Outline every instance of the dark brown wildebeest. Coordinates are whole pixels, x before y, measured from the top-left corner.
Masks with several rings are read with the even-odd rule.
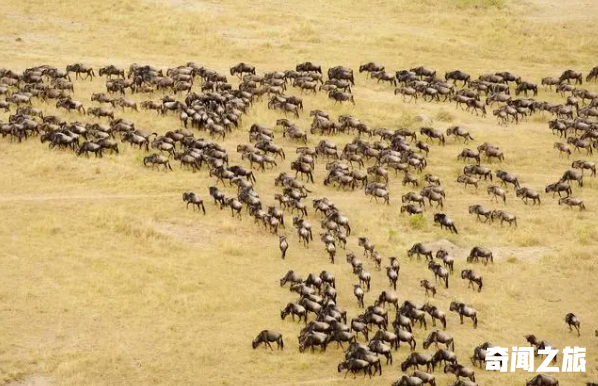
[[[359,70],[360,73],[364,72],[368,72],[368,75],[371,75],[372,72],[378,72],[383,71],[385,70],[385,66],[377,64],[373,62],[368,62],[368,63],[360,65]]]
[[[350,371],[356,379],[356,374],[360,371],[364,371],[364,379],[367,374],[371,379],[372,375],[371,368],[371,364],[367,361],[361,359],[351,358],[338,364],[337,370],[339,373],[346,369],[345,378]]]
[[[460,377],[470,378],[469,379],[473,382],[475,382],[475,374],[473,370],[469,368],[459,364],[447,364],[444,369],[444,373],[450,373],[454,374],[457,378],[458,381]]]
[[[316,72],[321,74],[322,72],[321,66],[308,61],[307,62],[301,63],[296,65],[296,71],[301,72]]]
[[[416,103],[417,102],[418,96],[417,90],[411,87],[399,87],[394,90],[394,95],[401,94],[404,102],[407,96],[410,97],[409,102],[413,101],[414,99]]]
[[[66,109],[69,113],[72,110],[76,110],[80,113],[81,113],[85,114],[86,112],[84,107],[82,103],[78,101],[70,99],[71,98],[65,98],[58,100],[56,103],[56,108],[62,108]]]
[[[527,82],[523,81],[525,82],[522,82],[516,87],[515,94],[518,95],[523,92],[527,98],[527,95],[528,91],[533,91],[534,95],[535,96],[536,96],[538,92],[537,86],[538,85]]]
[[[481,164],[480,163],[480,156],[479,152],[477,152],[468,148],[466,148],[462,150],[462,152],[457,155],[457,160],[462,159],[464,160],[469,159],[473,159],[477,161],[477,165]]]
[[[152,166],[153,169],[156,165],[163,165],[164,167],[164,171],[169,170],[167,169],[173,170],[169,162],[168,158],[156,153],[150,155],[143,158],[143,162],[144,166],[148,166],[148,164]]]
[[[464,129],[460,126],[451,126],[453,127],[449,127],[446,131],[446,135],[449,136],[455,136],[455,138],[463,138],[466,144],[469,140],[474,140],[474,139],[470,134],[469,132]]]
[[[87,114],[90,115],[94,116],[98,118],[103,117],[108,117],[112,119],[113,121],[114,117],[114,113],[112,110],[102,107],[92,107],[87,110]]]
[[[279,236],[279,247],[281,251],[281,255],[282,259],[285,259],[287,250],[289,245],[285,236]]]
[[[66,71],[67,77],[70,72],[75,72],[76,76],[76,80],[77,79],[79,78],[79,74],[84,74],[86,75],[85,79],[90,78],[91,81],[95,75],[95,74],[92,67],[80,63],[76,63],[76,64],[67,65],[66,67]]]
[[[401,206],[400,212],[402,213],[406,212],[410,215],[416,215],[421,214],[423,213],[423,209],[419,207],[415,206],[416,205],[412,203],[408,203]]]
[[[560,180],[558,181],[560,182],[577,181],[579,187],[583,187],[583,177],[582,173],[575,170],[570,169],[570,170],[565,171]]]
[[[289,270],[280,280],[280,286],[282,287],[288,282],[294,284],[299,284],[303,282],[301,276],[292,270]]]
[[[583,82],[582,73],[569,69],[568,69],[563,72],[559,78],[559,83],[565,82],[570,83],[571,80],[575,80],[575,84],[582,84]]]
[[[437,348],[439,343],[446,345],[447,349],[453,351],[455,350],[454,341],[453,337],[449,333],[438,330],[433,330],[427,337],[424,341],[423,344],[424,349],[428,349],[428,348],[433,342]]]
[[[516,216],[512,214],[502,210],[493,210],[491,214],[491,218],[492,222],[496,219],[500,219],[500,220],[501,227],[505,221],[508,223],[510,228],[511,227],[513,223],[517,228],[517,220]]]
[[[438,213],[434,214],[434,223],[436,223],[440,224],[441,228],[445,228],[451,231],[451,233],[455,233],[458,234],[458,232],[453,219],[449,218],[446,214],[442,213]]]
[[[183,194],[183,201],[187,203],[186,208],[187,206],[187,209],[190,204],[197,207],[198,210],[202,210],[205,216],[206,212],[204,204],[202,199],[196,193],[192,192],[186,192],[184,193]]]
[[[433,272],[435,276],[435,280],[440,279],[445,281],[445,288],[449,288],[449,282],[448,282],[450,272],[445,268],[439,264],[433,261],[429,261],[428,264],[428,269],[429,269]]]
[[[475,290],[474,284],[478,284],[478,292],[481,292],[481,290],[483,286],[483,278],[473,270],[468,269],[466,270],[462,270],[461,275],[461,276],[463,280],[467,280],[469,281],[468,285],[468,289],[470,287]]]
[[[433,128],[429,127],[423,127],[420,129],[420,133],[425,136],[429,138],[430,140],[437,139],[439,140],[439,144],[445,145],[446,141],[445,139],[445,135],[441,132]]]
[[[421,255],[423,255],[426,259],[432,261],[433,259],[433,253],[431,249],[425,246],[421,243],[415,243],[407,252],[408,257],[412,257],[414,254],[417,255],[417,259],[419,260]]]
[[[450,305],[450,311],[457,312],[459,315],[461,324],[463,324],[463,316],[468,317],[472,319],[474,328],[477,328],[478,323],[477,312],[475,309],[460,302],[452,301]]]
[[[242,62],[238,64],[237,65],[230,68],[230,74],[233,75],[237,74],[240,78],[241,78],[243,74],[250,74],[254,75],[256,74],[254,66]]]
[[[434,326],[436,326],[436,319],[438,319],[442,324],[444,329],[446,329],[446,314],[437,307],[432,305],[428,303],[425,303],[421,310],[429,314],[432,318],[433,327]]]
[[[270,342],[276,342],[279,349],[284,350],[284,342],[281,334],[273,331],[267,330],[262,330],[258,335],[252,342],[252,348],[255,349],[261,344],[263,343],[265,347],[269,347],[272,351],[273,350]]]
[[[453,273],[454,269],[454,258],[451,256],[449,254],[446,250],[441,248],[436,253],[436,258],[442,260],[445,267],[449,269],[451,274]]]
[[[567,140],[567,144],[571,144],[575,147],[575,151],[579,151],[581,150],[578,150],[582,148],[586,150],[588,155],[593,154],[592,143],[589,139],[583,139],[573,137],[569,137]]]
[[[500,179],[502,184],[505,186],[508,183],[512,184],[515,188],[519,188],[520,186],[518,178],[518,176],[514,174],[501,170],[497,170],[495,173],[496,177]]]
[[[505,83],[511,82],[515,82],[516,84],[520,84],[521,82],[521,77],[511,72],[507,71],[502,71],[504,72],[496,72],[495,75],[502,77]]]
[[[417,76],[421,78],[424,77],[434,77],[436,74],[436,70],[432,68],[428,68],[421,66],[414,68],[408,70],[413,73]]]
[[[559,79],[551,76],[544,78],[542,78],[542,86],[548,86],[552,91],[552,86],[558,86],[561,82]]]
[[[568,326],[570,331],[572,331],[572,325],[577,331],[579,337],[580,335],[580,322],[578,318],[575,314],[571,313],[567,313],[565,317],[565,322]]]
[[[572,164],[572,167],[576,169],[580,169],[583,176],[583,171],[586,170],[590,170],[591,172],[591,176],[596,176],[596,167],[594,162],[590,161],[579,160],[575,160]]]
[[[411,353],[407,358],[401,365],[401,369],[404,373],[412,366],[419,370],[419,366],[426,365],[426,369],[429,373],[434,371],[434,364],[431,355],[427,354]]]
[[[412,376],[403,375],[401,378],[393,383],[392,386],[422,386],[424,383],[424,381],[418,377]]]
[[[467,185],[473,185],[477,190],[478,188],[478,179],[474,177],[466,175],[460,175],[456,180],[456,182],[464,184],[465,188],[467,188]]]
[[[364,297],[365,295],[363,290],[359,284],[355,284],[354,286],[353,284],[354,290],[354,295],[356,298],[358,302],[358,304],[360,308],[364,308],[365,307],[364,302]]]
[[[464,86],[467,85],[470,80],[470,75],[464,72],[459,70],[454,70],[456,71],[450,71],[445,74],[445,80],[452,80],[455,85],[457,81],[462,81]]]
[[[477,247],[473,247],[469,254],[467,258],[467,262],[470,263],[470,262],[479,261],[480,257],[484,259],[485,259],[485,263],[486,265],[489,261],[493,263],[493,254],[489,249],[476,246]]]
[[[491,212],[492,211],[488,209],[482,206],[483,205],[475,204],[477,205],[473,205],[469,206],[468,210],[470,214],[475,214],[477,219],[477,220],[481,221],[483,219],[480,217],[485,217],[484,223],[485,222],[487,222],[490,218]]]
[[[88,158],[90,152],[95,154],[95,157],[99,157],[101,158],[103,157],[102,150],[103,152],[103,147],[93,142],[86,141],[81,144],[77,153],[78,156],[84,153]]]
[[[539,374],[536,376],[527,382],[526,380],[526,386],[559,386],[559,383],[557,379],[551,376],[543,374]]]
[[[560,200],[559,201],[559,205],[565,204],[566,205],[570,207],[577,206],[580,208],[580,211],[586,209],[583,200],[569,196],[558,199]]]
[[[566,144],[558,142],[556,142],[555,144],[554,142],[553,148],[558,150],[559,152],[559,157],[563,154],[561,153],[566,153],[568,158],[572,153],[571,148]]]
[[[539,195],[536,191],[526,187],[516,188],[516,196],[521,198],[527,206],[529,200],[531,199],[533,201],[533,205],[537,204],[535,203],[541,204],[540,196]]]
[[[387,276],[389,280],[390,286],[392,286],[395,291],[398,278],[398,270],[396,270],[392,267],[387,267],[386,266]]]
[[[339,91],[331,91],[327,94],[329,98],[335,100],[335,104],[350,101],[354,106],[355,104],[354,96],[351,94]]]
[[[483,166],[477,165],[468,165],[463,168],[463,174],[468,175],[476,175],[479,177],[483,177],[485,181],[489,178],[491,182],[493,178],[491,169],[488,168]]]
[[[109,65],[99,69],[99,76],[107,75],[108,79],[109,79],[114,75],[118,77],[122,77],[122,79],[125,79],[125,73],[124,69],[119,68],[113,65]]]
[[[487,113],[486,107],[482,102],[472,98],[468,100],[467,100],[466,104],[467,106],[467,110],[472,109],[476,114],[477,117],[479,109],[481,112],[481,116],[484,117],[488,114]]]
[[[424,288],[425,290],[425,295],[428,296],[428,293],[431,292],[434,298],[437,292],[435,285],[428,280],[426,279],[422,279],[424,280],[420,280],[420,287]]]
[[[558,193],[559,197],[562,197],[560,192],[565,192],[569,197],[572,193],[572,190],[569,184],[561,181],[547,185],[545,189],[545,193],[553,192],[553,197],[554,199],[555,193]]]

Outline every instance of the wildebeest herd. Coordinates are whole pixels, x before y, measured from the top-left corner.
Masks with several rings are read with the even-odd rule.
[[[389,183],[402,172],[401,185],[419,189],[402,195],[400,213],[422,217],[427,207],[443,210],[447,194],[440,181],[452,177],[466,189],[479,189],[483,181],[490,199],[507,206],[508,184],[525,204],[543,205],[539,192],[526,185],[515,172],[480,165],[503,162],[509,155],[508,150],[487,142],[463,149],[455,158],[467,162],[458,176],[437,176],[425,172],[433,146],[446,146],[448,141],[462,141],[467,147],[475,136],[458,124],[442,130],[425,125],[417,130],[372,127],[356,116],[342,115],[335,118],[321,109],[310,109],[311,127],[302,129],[294,120],[304,114],[304,97],[288,95],[291,88],[308,97],[324,91],[334,103],[360,103],[353,93],[356,81],[353,69],[340,65],[324,71],[319,64],[304,62],[290,70],[259,73],[254,66],[242,62],[230,68],[230,76],[239,79],[235,87],[226,74],[192,63],[165,70],[148,65],[131,64],[127,70],[110,64],[97,70],[98,77],[106,76],[105,90],[92,93],[89,103],[74,99],[76,83],[97,77],[94,68],[80,63],[67,65],[65,72],[46,64],[18,72],[0,68],[0,108],[11,114],[6,122],[0,122],[1,136],[20,143],[35,137],[55,149],[101,158],[107,152],[118,154],[123,143],[148,154],[141,159],[144,166],[173,172],[172,161],[195,173],[206,167],[215,184],[205,189],[219,209],[230,208],[233,218],[248,213],[257,224],[277,236],[283,260],[293,248],[288,235],[278,235],[293,226],[299,242],[307,249],[314,240],[315,228],[306,220],[310,211],[320,224],[319,237],[332,264],[336,264],[338,249],[345,249],[352,232],[348,216],[328,197],[313,197],[310,204],[306,203],[317,165],[323,161],[326,173],[323,185],[349,192],[359,188],[373,201],[391,205]],[[415,370],[393,383],[398,386],[436,385],[434,371],[439,368],[456,376],[455,386],[476,386],[475,371],[456,356],[454,338],[446,331],[450,312],[478,328],[478,313],[472,305],[458,300],[451,301],[444,310],[429,303],[419,305],[409,300],[400,301],[396,292],[401,270],[398,256],[389,256],[385,269],[390,288],[379,293],[374,304],[365,306],[365,294],[371,290],[372,277],[356,253],[348,251],[345,258],[357,280],[353,292],[362,313],[351,318],[337,303],[336,278],[328,271],[303,276],[290,269],[280,281],[281,288],[287,284],[299,298],[286,304],[280,312],[281,318],[305,323],[296,338],[299,352],[325,350],[331,344],[348,345],[336,371],[372,377],[382,373],[382,361],[392,366],[394,354],[403,342],[412,352],[400,366],[402,371]],[[440,79],[435,69],[423,67],[387,72],[385,66],[370,62],[359,66],[359,73],[368,73],[363,82],[389,83],[405,102],[455,103],[455,107],[485,117],[489,106],[500,125],[518,124],[537,114],[552,114],[547,128],[566,141],[553,144],[560,157],[583,152],[590,157],[598,146],[598,95],[582,87],[584,79],[580,71],[566,70],[558,77],[542,78],[540,88],[555,90],[565,100],[559,104],[528,98],[528,92],[537,97],[539,86],[511,72],[484,73],[476,79],[461,70],[449,71]],[[426,296],[436,297],[438,279],[448,291],[456,260],[444,249],[433,250],[421,242],[406,251],[406,257],[424,259],[435,280],[422,279],[419,283]],[[585,171],[596,177],[595,162],[577,158],[559,180],[546,185],[545,193],[559,196],[558,204],[586,210],[583,200],[573,196],[572,182],[582,189]],[[248,126],[248,143],[237,144],[236,151],[244,165],[229,165],[229,149],[218,142],[243,126],[243,117],[267,95],[265,108],[280,111],[280,118],[270,125],[255,122]],[[152,111],[159,116],[175,114],[183,127],[162,134],[139,128],[134,122],[117,116],[126,109]],[[255,186],[258,172],[282,167],[287,162],[290,170],[280,172],[273,182],[282,190],[273,197],[277,205],[264,206]],[[503,209],[491,209],[472,202],[468,211],[481,222],[518,227],[517,216]],[[263,329],[252,342],[252,347],[289,347],[279,332]],[[358,236],[357,243],[376,270],[382,270],[384,258],[367,236]],[[491,249],[473,245],[465,263],[495,263]],[[422,343],[424,351],[434,344],[437,349],[433,355],[418,351],[413,328],[427,329],[429,319],[443,329],[432,329]],[[481,292],[485,279],[470,266],[461,270],[461,277],[472,290]],[[447,213],[435,212],[432,221],[452,233],[459,234],[457,224]],[[182,201],[206,215],[206,206],[200,193],[184,192]],[[485,342],[476,347],[468,360],[481,368],[491,343]],[[556,378],[541,374],[526,383],[530,386],[558,386]],[[288,162],[284,147],[274,139],[280,132],[284,141],[296,144],[294,158]],[[580,335],[580,320],[570,312],[563,320]],[[525,341],[540,350],[550,344],[530,334]],[[45,113],[50,103],[57,109],[63,109],[69,119]],[[218,188],[218,184],[236,186],[237,194],[228,196]],[[333,137],[354,135],[352,141],[339,148]],[[598,65],[585,76],[586,83],[598,78]],[[308,146],[310,136],[321,137],[314,148]],[[157,92],[164,94],[159,100],[144,99]],[[393,307],[394,321],[390,318],[387,303]],[[86,124],[76,120],[88,116]]]

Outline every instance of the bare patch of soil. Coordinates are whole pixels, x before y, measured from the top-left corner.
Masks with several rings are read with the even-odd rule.
[[[515,258],[521,261],[537,261],[555,250],[555,247],[545,246],[515,247],[487,247],[493,252],[494,260],[497,261],[505,260],[509,258]],[[424,244],[435,251],[442,248],[457,260],[465,260],[469,254],[471,248],[462,248],[451,242],[445,239],[442,239]]]

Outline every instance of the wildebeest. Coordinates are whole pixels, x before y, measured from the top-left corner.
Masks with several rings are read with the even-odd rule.
[[[462,270],[461,275],[462,279],[464,280],[468,280],[468,288],[470,287],[475,290],[474,285],[475,284],[479,285],[478,286],[478,292],[481,292],[481,290],[483,286],[483,278],[473,270],[468,269],[466,270]]]
[[[270,342],[276,342],[279,349],[284,350],[284,343],[283,339],[282,334],[269,330],[262,330],[252,342],[252,349],[256,349],[262,342],[266,348],[266,346],[273,350]]]
[[[558,150],[559,151],[559,155],[560,157],[562,153],[566,153],[568,157],[570,156],[572,152],[570,147],[566,144],[558,142],[556,142],[555,144],[554,142],[553,148]]]
[[[298,316],[299,323],[302,318],[306,324],[307,322],[307,312],[306,308],[301,305],[294,303],[288,303],[282,311],[281,309],[281,319],[284,320],[286,316],[290,314],[294,322],[296,316]]]
[[[424,384],[424,381],[418,377],[404,375],[398,380],[391,385],[394,386],[420,386]]]
[[[470,80],[470,75],[464,72],[459,70],[454,70],[456,71],[450,71],[445,74],[445,80],[452,80],[454,84],[458,81],[462,81],[463,85],[467,85]]]
[[[579,337],[580,335],[580,322],[578,318],[575,314],[571,313],[567,313],[565,317],[565,322],[568,326],[569,330],[572,331],[572,327],[574,327],[577,331]]]
[[[172,171],[173,170],[170,164],[168,159],[160,154],[155,153],[150,155],[143,158],[143,162],[144,166],[148,166],[148,164],[152,166],[152,168],[157,165],[163,165],[165,171],[169,169]]]
[[[545,189],[545,193],[553,192],[553,198],[556,192],[560,196],[558,197],[562,197],[560,192],[565,192],[569,197],[572,193],[572,190],[569,184],[561,181],[547,185]]]
[[[472,382],[475,382],[475,374],[473,370],[469,368],[459,364],[447,364],[444,369],[444,373],[450,373],[455,374],[458,380],[461,377],[469,378]]]
[[[344,102],[349,101],[355,106],[355,102],[354,97],[352,94],[343,92],[336,90],[334,91],[330,91],[327,96],[331,99],[335,100],[335,104]]]
[[[575,80],[575,84],[582,84],[583,82],[582,74],[583,73],[568,69],[563,72],[559,78],[559,82],[565,82],[565,81],[569,83],[571,80]]]
[[[591,176],[596,176],[596,167],[594,162],[590,161],[579,160],[575,160],[574,162],[573,160],[572,167],[575,169],[580,169],[583,176],[583,171],[586,170],[590,170],[591,172]]]
[[[570,207],[577,206],[580,208],[580,211],[586,209],[583,200],[569,196],[561,198],[559,198],[559,205],[565,204],[566,205]]]
[[[282,259],[285,259],[287,250],[288,250],[289,245],[285,236],[279,236],[279,247],[281,251],[281,255]]]
[[[233,75],[237,74],[240,78],[244,74],[251,74],[255,75],[255,67],[251,65],[242,62],[230,68],[230,74]]]
[[[559,386],[559,383],[557,379],[551,376],[543,374],[539,374],[536,376],[527,382],[526,380],[526,386]]]
[[[183,194],[183,201],[187,203],[186,208],[187,206],[187,209],[190,204],[197,207],[198,211],[200,208],[205,216],[206,212],[204,204],[202,199],[196,193],[192,192],[186,192],[184,193]]]
[[[468,148],[466,148],[462,150],[462,152],[457,155],[457,159],[464,159],[462,160],[469,159],[473,159],[477,161],[477,165],[481,164],[480,163],[480,156],[479,152],[477,152]]]
[[[515,190],[516,192],[516,196],[521,198],[524,202],[526,205],[531,198],[532,201],[534,206],[536,203],[541,204],[540,196],[539,195],[535,190],[525,187],[520,187]]]
[[[452,234],[453,233],[458,233],[457,229],[454,223],[454,220],[450,218],[445,214],[441,213],[437,213],[435,214],[434,215],[434,223],[436,223],[440,224],[441,228],[445,228],[450,230]]]
[[[512,184],[515,188],[519,188],[520,186],[519,180],[517,175],[501,170],[497,170],[495,173],[496,177],[500,179],[502,184],[505,186],[508,183]]]
[[[500,222],[501,226],[502,226],[504,222],[508,222],[510,228],[513,223],[517,228],[517,217],[514,215],[505,211],[501,210],[493,210],[491,214],[491,220],[493,221],[496,219],[500,220]]]
[[[527,98],[527,96],[528,91],[533,91],[534,96],[536,96],[538,92],[537,86],[538,85],[527,82],[523,81],[525,82],[522,82],[517,86],[515,91],[516,95],[518,95],[523,92]]]
[[[583,177],[582,173],[571,169],[564,172],[559,182],[577,181],[579,187],[583,187]]]
[[[491,214],[491,210],[487,209],[481,205],[478,204],[469,206],[468,210],[470,214],[475,214],[477,219],[481,221],[481,217],[485,218],[484,222],[486,222],[491,219],[490,218]]]
[[[432,356],[428,354],[415,353],[411,353],[407,358],[401,365],[401,370],[404,372],[408,370],[412,366],[417,369],[421,366],[425,365],[428,372],[434,372],[434,365],[432,360]]]
[[[427,349],[433,342],[437,348],[439,343],[447,345],[445,346],[452,351],[455,350],[453,337],[448,333],[443,331],[437,330],[433,330],[427,337],[424,341],[423,344],[424,349]]]
[[[471,249],[471,250],[467,258],[467,262],[471,262],[478,261],[480,257],[484,259],[485,259],[485,261],[486,265],[489,261],[493,263],[493,255],[492,251],[486,248],[476,246]]]
[[[410,257],[416,254],[419,261],[421,255],[423,255],[427,260],[428,258],[431,262],[433,259],[433,255],[432,250],[421,243],[415,243],[407,252],[408,257]]]
[[[474,139],[467,130],[464,129],[460,126],[451,126],[453,127],[449,127],[446,131],[446,135],[449,136],[455,136],[455,138],[463,138],[465,143],[467,143],[469,139],[470,140],[474,140]]]
[[[355,379],[357,372],[362,371],[364,372],[364,379],[366,375],[372,376],[371,368],[371,364],[364,360],[352,358],[338,364],[337,371],[340,372],[346,369],[345,378],[350,371],[354,376]]]
[[[478,323],[477,312],[475,309],[461,302],[452,301],[450,305],[450,311],[457,312],[459,315],[461,324],[463,324],[463,316],[468,317],[472,319],[474,328],[477,328]]]
[[[449,274],[450,274],[448,270],[439,264],[433,261],[429,261],[428,264],[428,268],[433,272],[435,276],[435,280],[440,279],[445,281],[445,287],[449,289]]]
[[[426,296],[428,296],[428,293],[431,292],[433,297],[436,295],[437,291],[435,285],[428,280],[426,279],[422,279],[424,280],[420,280],[420,287],[424,288]]]

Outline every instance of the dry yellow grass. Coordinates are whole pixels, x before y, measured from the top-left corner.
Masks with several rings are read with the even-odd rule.
[[[299,354],[295,337],[301,326],[279,319],[279,309],[296,297],[278,285],[278,280],[289,268],[305,274],[325,269],[336,273],[341,303],[353,317],[358,311],[350,286],[356,281],[342,256],[331,266],[319,241],[304,250],[292,234],[288,260],[280,261],[276,238],[253,225],[248,217],[239,222],[207,201],[208,216],[184,209],[180,193],[192,189],[207,198],[208,174],[181,171],[176,164],[174,173],[153,172],[140,166],[142,153],[124,146],[122,154],[98,160],[79,158],[68,152],[51,151],[34,140],[19,145],[1,139],[0,251],[0,383],[39,382],[54,385],[198,384],[227,385],[361,384],[335,373],[342,351],[331,346],[325,354]],[[516,2],[495,0],[342,2],[316,1],[305,4],[263,1],[204,2],[191,0],[59,1],[6,1],[0,19],[0,44],[3,66],[18,69],[46,63],[61,67],[73,61],[92,65],[150,63],[164,68],[192,61],[223,71],[239,61],[253,63],[259,70],[286,69],[308,59],[326,66],[341,64],[357,67],[362,61],[378,61],[393,70],[423,64],[442,71],[459,68],[474,74],[508,69],[536,82],[570,67],[587,72],[598,58],[596,3],[539,0]],[[510,192],[506,209],[519,217],[518,230],[478,224],[467,212],[467,205],[480,202],[493,207],[484,191],[465,191],[453,181],[462,166],[453,159],[464,146],[450,140],[445,148],[433,146],[427,171],[439,175],[448,193],[446,212],[456,219],[460,234],[452,236],[432,225],[429,210],[421,224],[399,215],[399,197],[408,190],[392,177],[390,207],[370,202],[361,191],[346,193],[322,186],[323,166],[318,166],[313,196],[327,196],[349,215],[355,236],[368,235],[384,256],[398,255],[402,263],[399,297],[422,303],[426,300],[417,281],[431,276],[421,262],[407,260],[405,250],[413,243],[446,239],[465,250],[479,244],[497,250],[503,256],[493,265],[474,268],[486,277],[483,293],[471,292],[459,278],[452,278],[450,291],[441,289],[433,302],[448,311],[449,300],[461,299],[478,309],[480,321],[477,331],[450,314],[448,331],[456,338],[457,353],[463,362],[483,340],[507,347],[524,344],[523,333],[534,333],[562,348],[575,345],[587,347],[587,374],[557,374],[562,386],[579,385],[594,378],[598,356],[593,331],[598,325],[596,275],[598,184],[593,178],[574,193],[584,199],[589,210],[583,214],[560,207],[547,195],[540,207],[526,206]],[[419,127],[413,117],[423,114],[435,120],[433,126],[445,130],[449,119],[470,129],[477,142],[492,141],[505,150],[507,159],[500,167],[518,174],[524,184],[540,190],[569,167],[569,161],[556,157],[545,119],[535,118],[517,126],[499,127],[493,118],[480,119],[445,104],[405,104],[392,95],[392,89],[357,76],[356,106],[335,107],[324,95],[305,98],[306,110],[318,107],[335,115],[351,113],[374,127]],[[267,111],[261,102],[245,117],[243,127],[224,142],[234,163],[240,162],[233,146],[247,142],[247,125],[257,122],[272,126],[279,114]],[[288,349],[283,352],[253,351],[249,342],[265,327],[284,333]],[[175,117],[158,118],[147,113],[126,113],[139,127],[161,132],[181,126]],[[521,385],[530,376],[524,372],[496,374],[478,370],[479,385]],[[274,175],[288,169],[288,160],[273,171],[258,174],[257,191],[271,205]],[[384,368],[384,375],[366,382],[372,385],[389,385],[403,374],[396,365]],[[76,83],[76,98],[88,103],[90,92],[103,88],[102,81]],[[562,317],[572,310],[582,321],[582,337],[568,333]],[[367,262],[374,281],[367,302],[387,286],[387,279]],[[282,139],[279,131],[276,140],[291,154],[295,145]],[[556,95],[542,90],[539,99],[556,100]],[[454,379],[437,372],[439,386]],[[397,364],[408,354],[404,347],[394,358]],[[340,145],[352,139],[343,135],[332,139]],[[354,238],[347,249],[360,253]],[[309,127],[306,112],[298,124]],[[416,329],[418,344],[426,332]],[[68,119],[88,120],[73,113]],[[312,147],[320,138],[310,137]],[[456,268],[466,265],[461,257]]]

